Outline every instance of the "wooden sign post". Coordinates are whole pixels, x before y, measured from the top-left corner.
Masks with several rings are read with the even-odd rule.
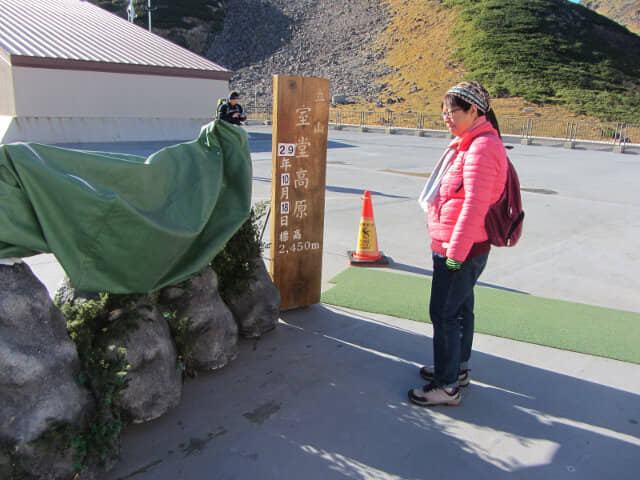
[[[274,80],[272,154],[271,239],[271,273],[273,280],[281,295],[281,311],[320,302],[323,244],[329,102],[329,83],[328,79],[275,75]]]

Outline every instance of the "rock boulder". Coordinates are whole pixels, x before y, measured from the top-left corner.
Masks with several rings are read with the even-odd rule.
[[[11,456],[26,471],[37,478],[71,478],[73,471],[70,449],[59,454],[46,452],[45,447],[30,442],[39,439],[53,427],[64,424],[81,426],[92,404],[89,392],[80,386],[77,381],[80,365],[76,347],[67,333],[65,318],[51,300],[45,287],[34,275],[25,263],[17,263],[12,266],[0,265],[0,366],[0,442],[5,449],[0,454],[0,473],[9,472],[8,462]]]
[[[261,257],[252,261],[255,266],[254,274],[255,278],[250,281],[249,287],[246,291],[227,300],[227,304],[238,324],[240,334],[246,338],[259,338],[265,333],[275,328],[278,321],[280,310],[280,295],[270,276]]]
[[[223,367],[236,357],[238,352],[238,329],[231,312],[227,306],[222,300],[218,291],[218,284],[217,275],[210,267],[181,285],[166,287],[160,291],[159,302],[161,307],[171,312],[169,320],[178,342],[182,342],[187,356],[185,360],[191,370],[209,370]]]

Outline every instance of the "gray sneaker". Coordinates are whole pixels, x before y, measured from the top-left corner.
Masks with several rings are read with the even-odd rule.
[[[422,406],[432,406],[443,405],[456,406],[461,403],[461,396],[459,388],[444,388],[438,387],[433,383],[429,383],[423,387],[410,390],[408,393],[409,398],[412,403]]]
[[[433,380],[435,374],[435,370],[433,366],[425,366],[420,369],[420,374],[423,379],[429,382]],[[458,376],[459,387],[467,387],[470,383],[470,370],[460,370]]]

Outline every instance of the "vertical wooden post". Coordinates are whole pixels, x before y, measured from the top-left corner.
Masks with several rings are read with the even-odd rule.
[[[281,311],[320,302],[321,288],[326,172],[326,161],[329,108],[329,79],[275,75],[274,80],[272,153],[271,234],[271,273],[273,280],[281,295]]]

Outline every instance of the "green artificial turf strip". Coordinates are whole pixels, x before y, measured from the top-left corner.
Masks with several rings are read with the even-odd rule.
[[[636,363],[640,363],[640,314],[636,313],[538,297],[494,288],[477,286],[475,290],[475,330],[481,333],[583,353]],[[430,278],[394,273],[359,267],[349,267],[330,281],[337,285],[322,294],[322,302],[368,312],[377,313],[429,323],[428,306],[430,287]]]

